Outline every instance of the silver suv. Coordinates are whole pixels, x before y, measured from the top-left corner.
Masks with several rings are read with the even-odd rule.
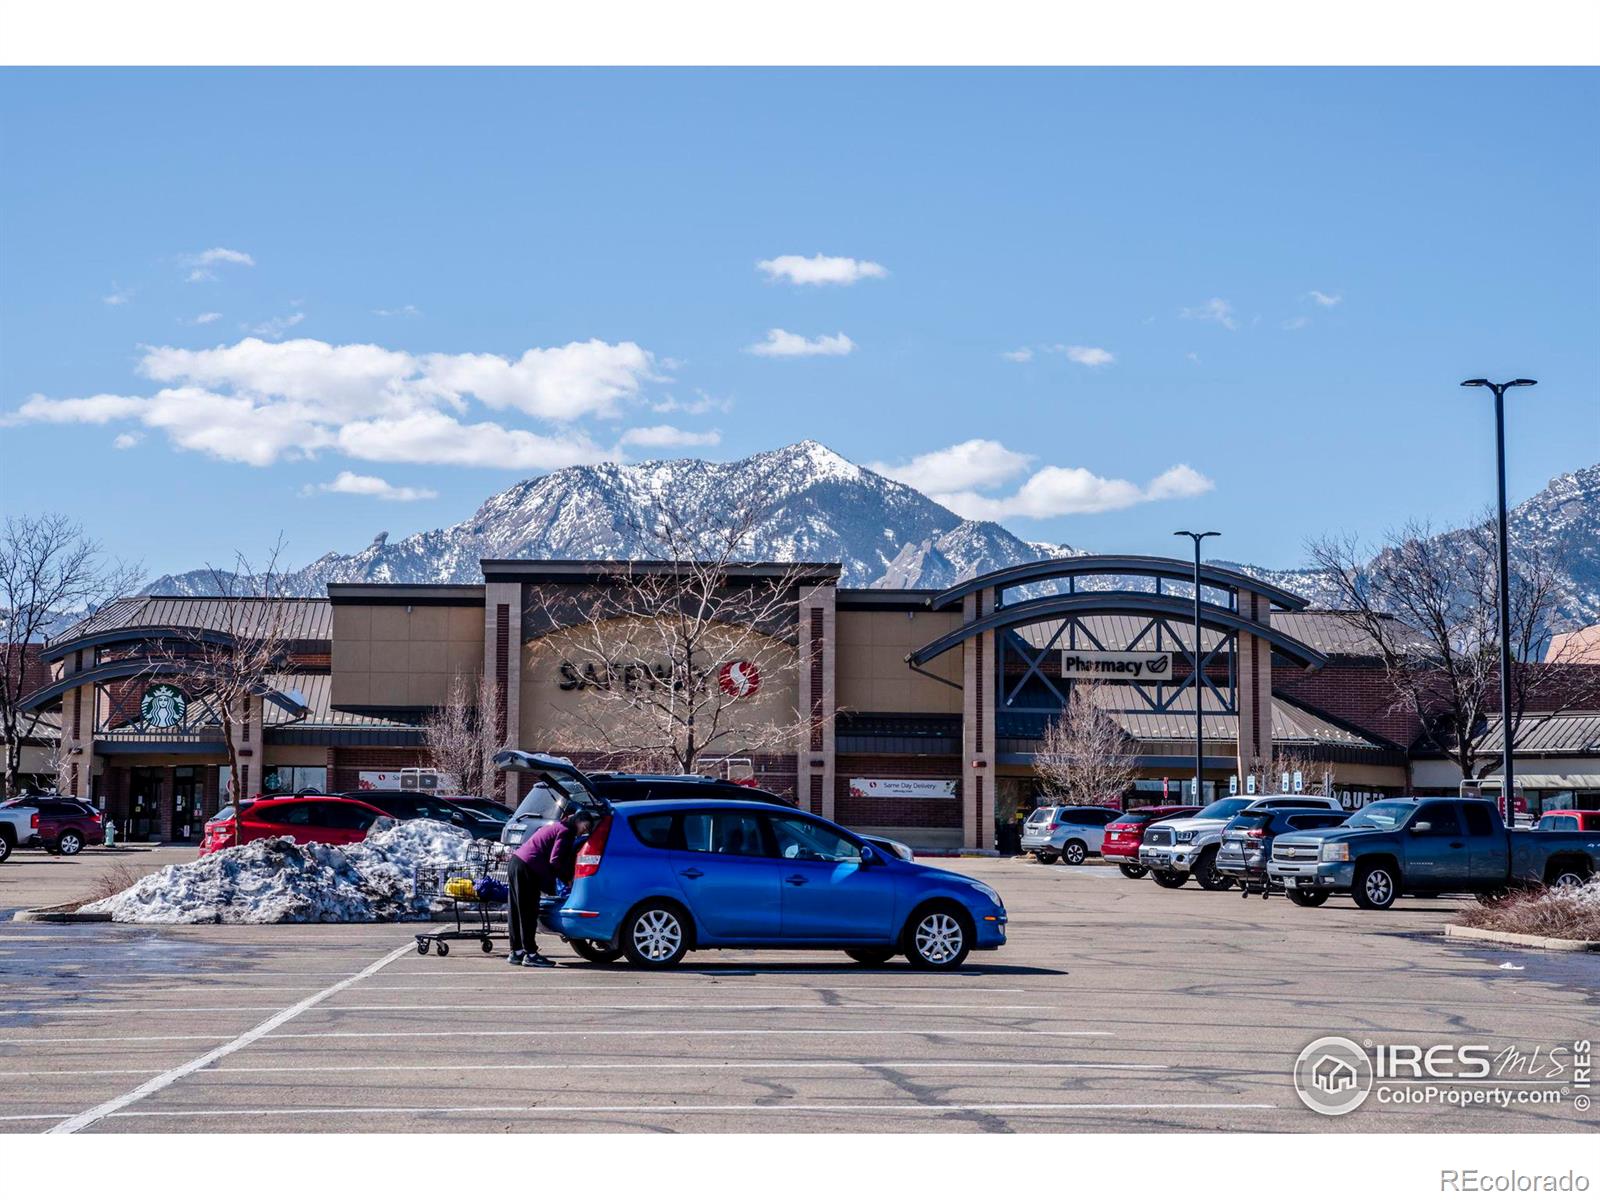
[[[1035,809],[1024,823],[1020,846],[1024,853],[1034,853],[1040,863],[1053,864],[1058,858],[1072,865],[1081,864],[1090,853],[1099,854],[1105,839],[1105,826],[1123,814],[1118,809],[1094,806],[1052,806]]]

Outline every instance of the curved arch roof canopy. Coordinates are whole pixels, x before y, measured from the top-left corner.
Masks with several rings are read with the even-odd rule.
[[[1095,592],[1071,595],[1047,597],[1001,608],[982,618],[962,626],[909,654],[906,662],[919,667],[974,636],[989,631],[1028,624],[1049,618],[1101,614],[1116,614],[1193,621],[1193,601],[1182,597],[1130,592]],[[1201,623],[1203,627],[1262,638],[1281,654],[1308,667],[1319,668],[1327,664],[1326,656],[1302,641],[1223,607],[1201,604]]]
[[[936,609],[983,589],[1013,587],[1054,578],[1081,575],[1143,575],[1192,583],[1194,572],[1193,564],[1179,559],[1156,556],[1126,555],[1085,555],[1074,557],[1043,560],[1000,569],[967,580],[935,596],[929,604]],[[1246,590],[1265,597],[1279,608],[1295,612],[1307,608],[1311,601],[1267,582],[1234,570],[1201,564],[1200,575],[1202,584],[1229,590]]]
[[[23,698],[17,706],[24,711],[37,711],[59,699],[70,690],[90,684],[119,679],[129,679],[143,677],[153,678],[187,674],[186,669],[179,664],[155,662],[143,659],[132,658],[117,660],[65,676]],[[307,710],[305,699],[295,689],[281,690],[265,684],[251,688],[253,692],[294,716],[302,716]]]

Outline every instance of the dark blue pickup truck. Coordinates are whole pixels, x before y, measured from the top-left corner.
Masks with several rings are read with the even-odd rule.
[[[1449,892],[1500,893],[1509,887],[1577,885],[1591,879],[1600,865],[1600,831],[1512,830],[1509,836],[1492,801],[1445,798],[1406,798],[1380,801],[1365,807],[1336,828],[1281,835],[1274,842],[1268,872],[1272,884],[1284,887],[1293,902],[1308,907],[1321,904],[1333,893],[1350,893],[1359,907],[1386,910],[1401,893],[1426,896]]]

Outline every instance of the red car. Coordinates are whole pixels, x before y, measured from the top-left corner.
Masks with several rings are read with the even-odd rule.
[[[1169,805],[1142,808],[1128,811],[1105,826],[1105,839],[1100,853],[1105,861],[1117,863],[1121,872],[1128,878],[1137,879],[1145,875],[1149,869],[1139,864],[1139,849],[1146,826],[1155,821],[1189,815],[1199,811],[1197,806]]]
[[[297,843],[347,844],[364,840],[370,827],[386,814],[373,806],[352,798],[333,796],[278,796],[252,800],[244,805],[242,821],[231,806],[220,811],[206,823],[199,853],[204,856],[232,846],[266,838],[287,837]]]
[[[1536,826],[1538,830],[1587,831],[1600,831],[1600,810],[1568,810],[1549,810],[1542,814]]]

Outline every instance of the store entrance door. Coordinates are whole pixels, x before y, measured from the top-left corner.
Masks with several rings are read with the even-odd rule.
[[[173,793],[173,840],[185,842],[199,841],[203,825],[203,785],[199,768],[193,767],[176,767]]]
[[[166,771],[160,768],[134,767],[129,771],[128,827],[125,838],[130,841],[149,841],[160,834],[160,806]]]

